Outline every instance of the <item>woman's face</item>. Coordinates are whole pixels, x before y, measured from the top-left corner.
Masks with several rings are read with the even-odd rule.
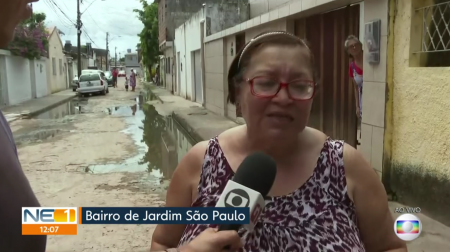
[[[312,99],[306,99],[305,93],[314,93],[314,86],[310,63],[310,57],[308,49],[299,46],[266,45],[261,48],[254,51],[244,74],[244,81],[241,85],[239,99],[243,115],[250,130],[256,134],[276,140],[280,138],[290,138],[294,137],[305,128],[308,121],[312,103]],[[283,86],[275,96],[271,97],[267,97],[267,93],[261,97],[256,95],[261,94],[275,85],[279,87],[281,83],[288,83],[287,86]],[[245,81],[248,79],[253,79],[253,92],[250,84]],[[291,99],[295,96],[296,99]]]
[[[353,56],[358,55],[362,50],[362,46],[360,42],[356,40],[353,39],[348,42],[347,49],[348,53],[352,55]]]

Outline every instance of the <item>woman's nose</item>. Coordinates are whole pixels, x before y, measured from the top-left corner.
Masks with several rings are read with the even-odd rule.
[[[287,86],[282,86],[277,94],[272,100],[272,101],[277,102],[283,104],[290,104],[292,101],[293,100],[289,97],[288,88]]]

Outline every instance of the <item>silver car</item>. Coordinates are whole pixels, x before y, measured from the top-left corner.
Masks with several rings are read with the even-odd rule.
[[[105,95],[110,92],[109,91],[107,81],[104,75],[105,74],[90,72],[92,73],[82,74],[79,79],[79,87],[76,91],[80,94],[82,94],[99,93],[103,95]]]

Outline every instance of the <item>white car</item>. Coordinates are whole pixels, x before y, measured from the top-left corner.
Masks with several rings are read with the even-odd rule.
[[[105,95],[110,92],[109,91],[107,81],[104,75],[98,72],[97,73],[91,72],[92,73],[82,74],[79,79],[79,86],[77,90],[78,94],[83,95],[83,94],[98,93]]]
[[[103,73],[103,72],[102,70],[92,69],[84,69],[83,71],[82,69],[81,75],[92,73]]]
[[[126,74],[125,70],[120,70],[118,73],[118,77],[125,77],[126,75]]]

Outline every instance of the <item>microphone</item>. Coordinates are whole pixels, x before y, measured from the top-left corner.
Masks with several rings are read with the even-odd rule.
[[[261,152],[256,152],[246,157],[238,168],[233,179],[227,182],[227,184],[218,201],[216,207],[250,207],[250,223],[242,226],[246,229],[252,232],[265,205],[265,197],[269,192],[274,182],[277,171],[276,162],[269,156]],[[219,226],[219,231],[230,230],[238,231],[241,226],[240,224],[225,224]]]

